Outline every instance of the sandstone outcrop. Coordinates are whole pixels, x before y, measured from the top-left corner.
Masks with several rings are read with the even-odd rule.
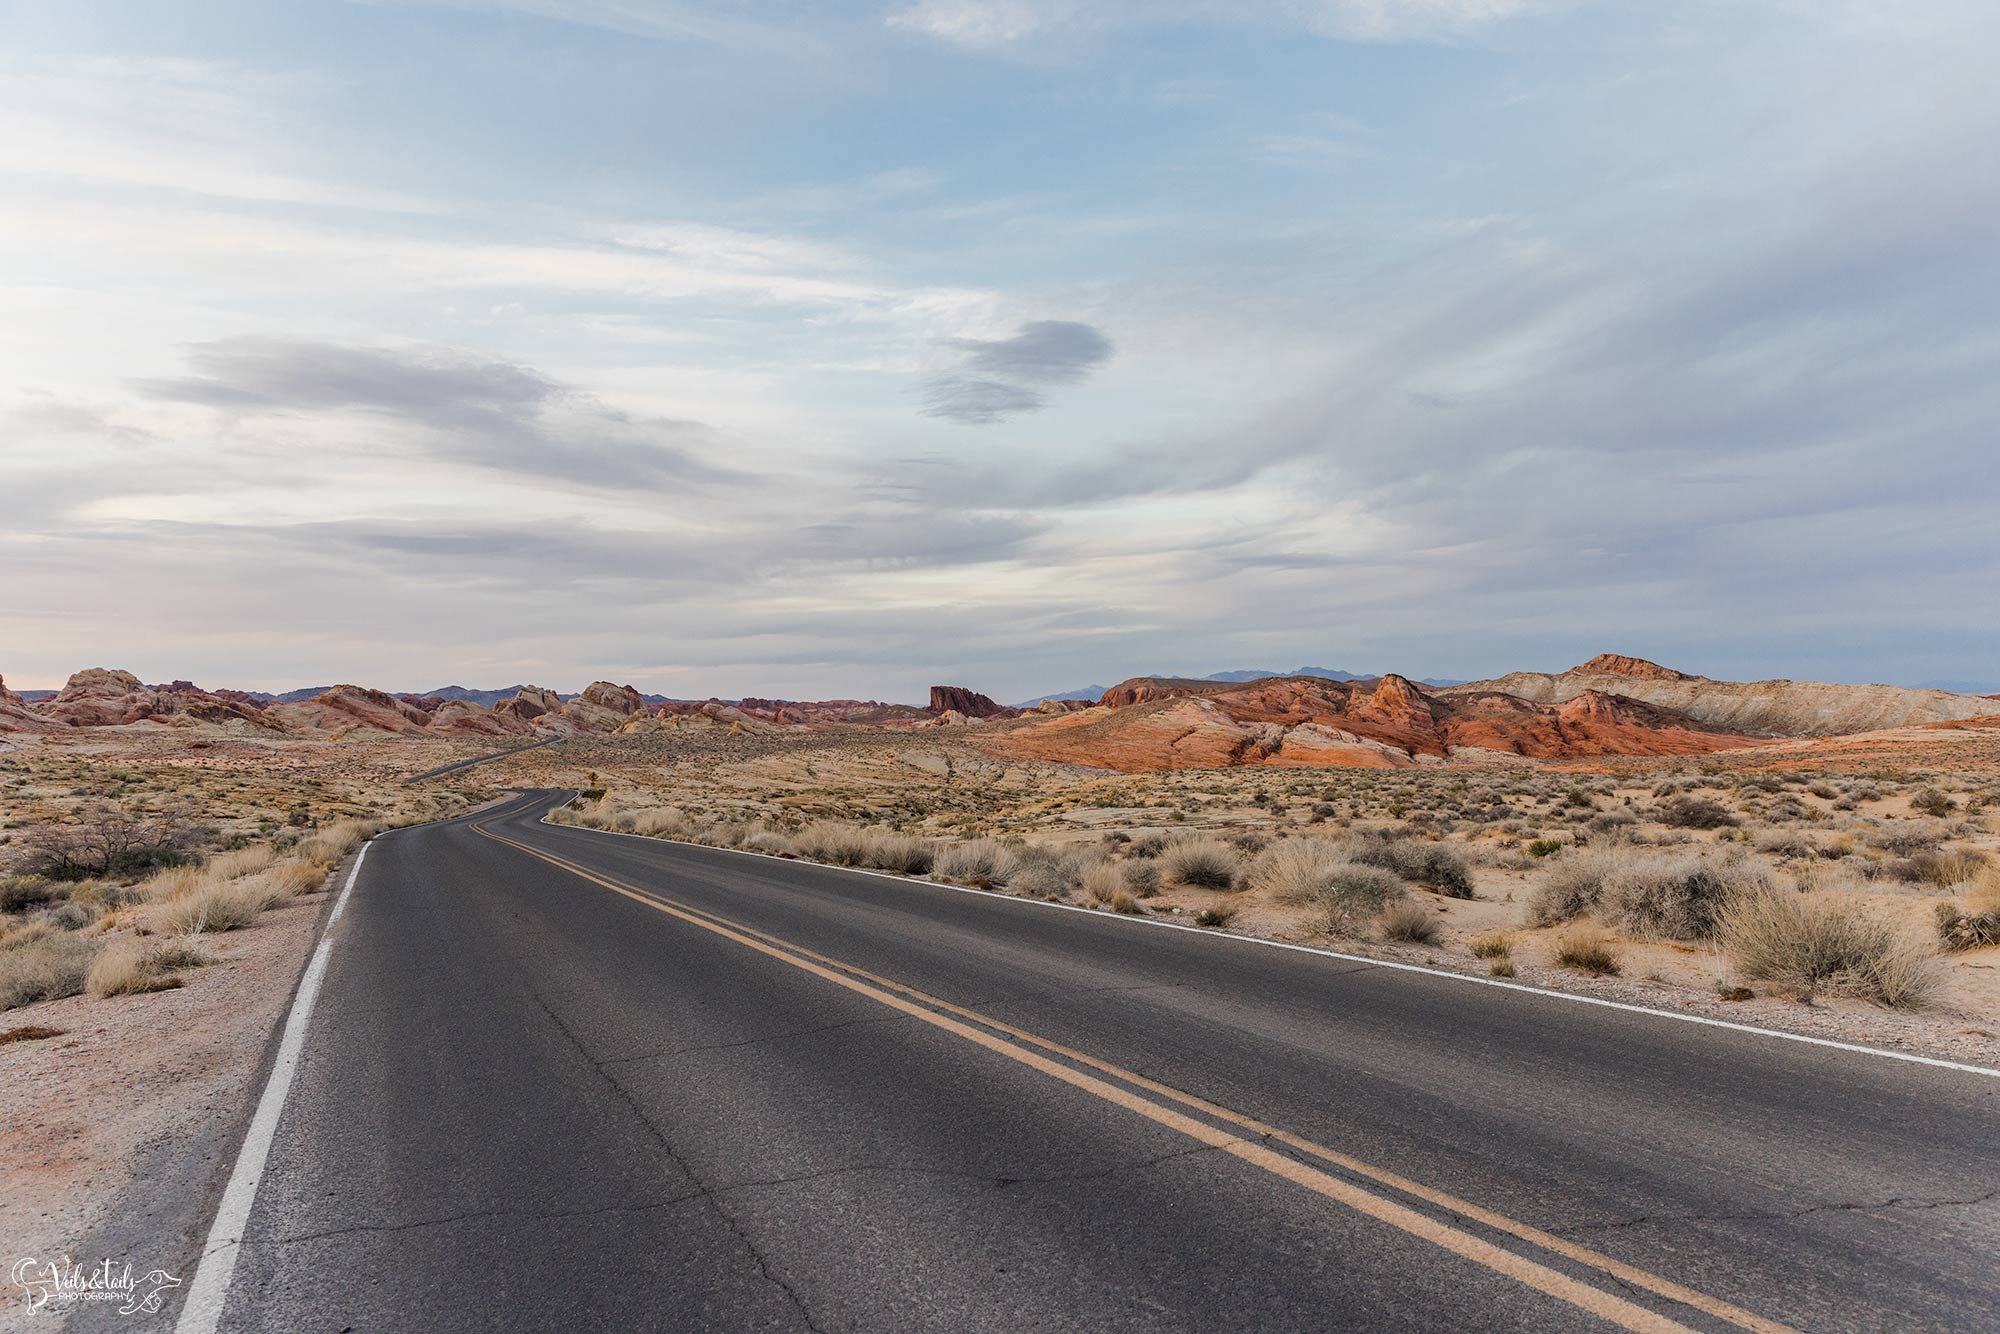
[[[948,711],[956,712],[968,718],[981,719],[1018,716],[1019,711],[999,704],[987,696],[964,687],[949,685],[935,685],[930,688],[929,711],[934,714],[942,714]]]
[[[1842,735],[1975,717],[1994,712],[1991,701],[1935,690],[1775,679],[1753,682],[1723,681],[1685,674],[1639,659],[1605,653],[1560,674],[1518,672],[1437,692],[1445,700],[1498,692],[1541,704],[1560,705],[1592,691],[1666,708],[1705,725],[1751,736],[1804,738]]]
[[[1391,767],[1444,762],[1461,751],[1535,758],[1566,759],[1619,755],[1703,753],[1757,744],[1751,739],[1708,727],[1670,711],[1596,692],[1556,707],[1487,691],[1445,697],[1390,673],[1376,680],[1338,681],[1315,677],[1268,678],[1242,683],[1135,679],[1108,690],[1100,707],[1081,713],[1033,717],[993,735],[985,744],[993,753],[1131,771],[1253,764]]]
[[[289,728],[308,732],[343,733],[359,729],[395,734],[423,733],[429,721],[429,714],[383,691],[341,683],[304,702],[272,705],[268,712]]]

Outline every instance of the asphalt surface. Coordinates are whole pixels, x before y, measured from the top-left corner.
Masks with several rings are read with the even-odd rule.
[[[2000,1313],[2000,1080],[1683,1023],[865,874],[537,823],[559,794],[532,794],[476,817],[387,834],[374,845],[335,933],[331,966],[246,1232],[222,1328],[266,1330],[1202,1330],[1699,1328],[1995,1329]]]

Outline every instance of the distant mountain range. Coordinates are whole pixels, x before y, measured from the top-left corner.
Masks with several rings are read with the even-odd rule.
[[[1337,681],[1372,680],[1381,673],[1361,674],[1315,666],[1303,666],[1288,672],[1264,669],[1237,669],[1189,679],[1237,683],[1282,676],[1308,676]],[[1026,701],[1017,707],[1032,708],[1047,700],[1062,701],[1084,699],[1096,700],[1111,687],[1099,685],[1089,686],[1046,695]],[[1418,683],[1429,687],[1442,688],[1465,684],[1462,680],[1434,678],[1419,678]]]

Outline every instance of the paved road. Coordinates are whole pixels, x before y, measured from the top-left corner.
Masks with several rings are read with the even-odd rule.
[[[794,1330],[1993,1329],[2000,1290],[2000,1080],[1523,995],[1220,938],[807,865],[538,824],[554,795],[534,794],[474,818],[389,834],[373,846],[336,933],[330,971],[247,1230],[222,1326],[266,1330]]]

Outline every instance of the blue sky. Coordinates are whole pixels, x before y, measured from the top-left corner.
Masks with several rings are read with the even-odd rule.
[[[1232,4],[946,0],[840,5],[626,1],[167,5],[0,5],[0,668],[15,687],[48,686],[85,664],[236,686],[626,681],[674,694],[912,697],[947,679],[1010,698],[1143,672],[1318,664],[1466,678],[1624,650],[1715,675],[1906,681],[1997,677],[1995,465],[2000,96],[1983,65],[2000,34],[1993,5],[1839,0],[1634,4],[1517,0],[1250,0]]]

